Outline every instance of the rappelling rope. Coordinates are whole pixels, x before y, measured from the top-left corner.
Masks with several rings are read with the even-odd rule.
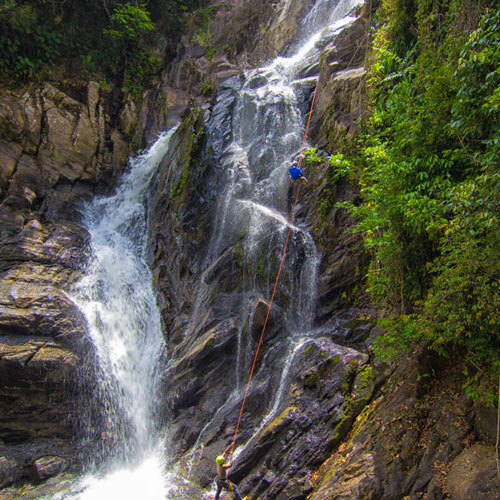
[[[267,311],[253,361],[245,391],[240,410],[232,442],[226,449],[224,453],[230,451],[230,455],[232,456],[246,400],[253,375],[256,363],[267,325],[277,288],[283,265],[295,215],[300,189],[301,182],[298,182],[296,194],[289,222],[288,232],[286,238],[282,255],[272,294],[269,302]],[[307,140],[311,118],[315,102],[316,95],[319,84],[321,69],[323,62],[323,53],[320,60],[319,72],[312,100],[303,140],[298,161],[297,166],[301,167],[304,156],[304,152]]]

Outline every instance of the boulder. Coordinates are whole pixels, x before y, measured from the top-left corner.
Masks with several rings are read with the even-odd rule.
[[[310,500],[350,500],[354,498],[366,500],[374,500],[379,498],[383,498],[381,494],[382,489],[380,480],[377,474],[377,458],[375,454],[371,453],[365,453],[360,457],[355,466],[352,466],[345,471],[345,478],[343,478],[343,491],[325,477],[319,484],[310,497]]]
[[[495,451],[493,446],[477,443],[462,451],[452,462],[446,483],[451,500],[490,500],[496,498],[500,498],[500,480],[497,473],[497,468]]]
[[[75,475],[67,472],[63,472],[54,476],[48,478],[41,483],[34,483],[31,477],[30,482],[25,484],[12,486],[2,490],[2,500],[37,500],[43,498],[69,498],[73,495],[72,490],[75,483],[78,479]]]
[[[22,473],[20,473],[18,465],[15,461],[4,456],[0,456],[0,489],[4,488],[22,477]]]
[[[33,477],[36,482],[40,482],[45,480],[58,474],[65,471],[68,467],[68,461],[58,456],[44,456],[35,460],[32,465],[32,473]]]

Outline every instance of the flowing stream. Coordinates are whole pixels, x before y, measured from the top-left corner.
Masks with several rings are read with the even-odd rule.
[[[99,428],[103,442],[96,461],[97,473],[89,475],[62,497],[82,500],[127,499],[159,500],[188,498],[176,487],[182,479],[174,472],[165,471],[165,453],[157,411],[157,397],[161,362],[166,354],[150,271],[145,262],[149,188],[156,169],[168,150],[171,131],[161,135],[149,150],[131,161],[130,170],[113,196],[97,199],[86,208],[85,223],[92,237],[92,257],[87,274],[75,290],[73,298],[86,316],[99,364],[95,399],[101,406]],[[270,297],[276,270],[276,260],[267,256],[281,252],[288,227],[288,199],[290,183],[287,168],[299,153],[304,131],[304,112],[299,95],[310,86],[311,80],[300,77],[307,67],[318,62],[321,49],[321,40],[330,37],[350,21],[343,18],[362,0],[318,0],[302,24],[299,38],[288,57],[279,57],[265,67],[246,72],[237,85],[234,78],[222,84],[207,124],[211,146],[216,160],[226,173],[227,178],[215,218],[205,265],[206,274],[224,249],[239,238],[242,228],[246,228],[243,252],[249,268],[256,270],[244,277],[245,305],[252,296]],[[318,260],[315,244],[310,234],[294,226],[282,282],[286,284],[276,297],[286,313],[286,328],[291,334],[284,363],[288,366],[312,325]],[[237,399],[244,383],[238,373],[248,373],[250,358],[242,324],[238,337],[236,389],[232,399]],[[203,277],[195,299],[194,318],[208,295]],[[278,407],[287,373],[284,369],[276,399],[270,404],[268,419]],[[189,339],[191,325],[184,334]],[[223,138],[220,133],[225,128],[228,132]],[[248,309],[243,316],[253,315]]]

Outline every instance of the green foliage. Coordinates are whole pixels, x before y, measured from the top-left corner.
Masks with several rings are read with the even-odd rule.
[[[219,8],[219,5],[212,4],[198,10],[194,12],[196,16],[202,20],[199,23],[199,29],[207,33],[209,26],[210,20],[215,14]]]
[[[307,166],[313,166],[321,163],[323,159],[319,156],[317,148],[313,147],[305,151],[304,156],[304,161]]]
[[[214,90],[212,84],[209,82],[204,81],[202,85],[202,89],[201,91],[202,95],[207,96],[213,95],[214,94]]]
[[[207,0],[150,0],[142,2],[117,0],[86,0],[81,2],[64,0],[3,0],[0,5],[0,78],[12,86],[29,80],[50,78],[58,80],[76,73],[86,78],[102,79],[124,87],[138,96],[142,93],[142,89],[158,71],[160,60],[152,56],[151,45],[161,36],[167,36],[166,60],[175,56],[175,42],[179,39],[186,27],[185,18],[191,12],[205,8]]]
[[[2,54],[0,61],[0,77],[16,76],[22,79],[30,78],[47,65],[54,63],[61,54],[62,34],[56,32],[48,23],[41,19],[36,9],[30,5],[20,4],[12,0],[5,2],[0,8],[0,50]]]
[[[330,179],[334,182],[342,178],[351,177],[353,172],[352,166],[350,162],[345,158],[343,154],[339,153],[331,156],[328,162],[329,163],[328,174]]]
[[[231,47],[227,44],[223,44],[221,48],[224,53],[228,59],[231,59],[232,55]]]
[[[121,5],[115,9],[111,18],[112,23],[112,27],[104,30],[105,34],[116,40],[124,40],[133,44],[137,44],[141,35],[154,29],[154,25],[150,19],[150,15],[144,4],[138,5],[134,5],[128,3]]]
[[[374,299],[390,307],[394,314],[384,321],[385,336],[378,341],[378,354],[393,355],[417,342],[425,342],[441,354],[458,345],[465,354],[469,393],[473,393],[480,379],[500,372],[500,242],[500,183],[498,163],[500,150],[500,9],[483,9],[480,2],[451,1],[447,3],[418,0],[412,10],[408,1],[384,0],[370,80],[371,116],[364,126],[361,142],[363,168],[359,180],[363,204],[349,208],[358,221],[356,230],[363,233],[366,246],[374,256],[368,275],[369,289]],[[403,35],[410,25],[414,29],[411,38]]]
[[[197,10],[193,13],[194,23],[197,27],[194,33],[193,42],[197,43],[201,46],[207,48],[207,57],[210,61],[215,53],[215,49],[212,45],[209,27],[210,20],[217,11],[220,6],[213,4]]]
[[[403,54],[416,43],[415,25],[416,5],[418,3],[413,0],[382,0],[381,13],[386,22],[384,31],[391,40],[394,50],[399,54]]]
[[[127,70],[123,82],[123,86],[126,91],[132,93],[138,100],[141,96],[142,90],[145,88],[148,82],[156,72],[160,62],[160,60],[148,51],[139,46],[138,48],[129,55],[128,59]]]
[[[343,178],[353,179],[353,169],[351,163],[344,155],[340,153],[327,157],[321,157],[318,153],[316,148],[311,148],[305,152],[305,163],[309,168],[313,168],[318,165],[322,164],[326,166],[322,180],[320,195],[318,201],[317,215],[321,226],[325,223],[332,210],[339,207],[335,202],[335,196],[336,186],[339,180]]]
[[[462,141],[478,141],[498,140],[500,127],[500,34],[500,11],[483,18],[480,28],[473,32],[460,55],[456,77],[459,85],[456,99],[451,110],[451,121],[450,125],[452,132],[459,135]]]
[[[141,91],[154,74],[160,62],[158,58],[154,57],[146,47],[144,41],[144,35],[154,30],[154,25],[144,4],[136,5],[128,3],[117,7],[112,14],[110,28],[105,28],[103,32],[107,40],[107,49],[103,54],[104,58],[102,64],[111,74],[119,73],[123,68],[123,86],[126,91],[133,94],[138,100],[141,95]],[[114,52],[113,56],[109,55],[110,51]]]
[[[215,55],[216,51],[215,47],[211,46],[209,46],[207,50],[206,55],[208,61],[211,61]]]
[[[180,125],[179,134],[184,137],[182,154],[180,160],[180,164],[183,165],[182,170],[175,181],[172,181],[170,195],[172,199],[181,196],[184,192],[187,185],[190,172],[194,162],[199,160],[198,156],[200,153],[201,146],[204,140],[204,129],[200,121],[203,116],[199,107],[188,114]]]

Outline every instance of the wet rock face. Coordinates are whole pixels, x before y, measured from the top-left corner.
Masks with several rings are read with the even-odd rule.
[[[284,54],[297,34],[304,16],[314,2],[313,0],[280,0],[271,2],[267,0],[231,0],[224,2],[211,2],[213,7],[207,31],[207,40],[210,40],[210,52],[206,43],[197,43],[195,34],[201,19],[192,19],[191,31],[185,36],[177,58],[173,60],[169,66],[169,80],[161,85],[158,94],[168,99],[176,107],[195,104],[199,105],[215,94],[219,84],[249,68],[258,66],[280,54]]]
[[[267,310],[264,297],[247,297],[242,279],[248,270],[238,237],[220,244],[221,251],[213,261],[206,259],[213,228],[214,207],[227,179],[229,163],[225,149],[232,139],[231,109],[244,80],[236,75],[221,85],[209,113],[187,116],[173,138],[171,153],[162,166],[153,196],[150,222],[151,261],[165,325],[171,360],[166,376],[165,391],[170,419],[171,455],[189,468],[190,478],[204,487],[209,486],[214,474],[214,458],[226,447],[233,437],[247,378]],[[322,181],[328,176],[324,165],[310,175],[310,187],[304,189],[297,215],[297,224],[314,232],[322,246],[320,305],[316,317],[319,328],[298,344],[291,347],[290,333],[283,307],[287,300],[282,297],[272,309],[239,429],[237,444],[248,443],[237,459],[231,476],[251,498],[305,499],[314,489],[314,473],[344,439],[364,406],[370,402],[387,374],[384,368],[370,365],[365,349],[374,330],[372,322],[351,322],[353,311],[345,311],[349,301],[340,297],[353,290],[365,263],[360,253],[361,241],[346,232],[349,222],[345,212],[324,216],[328,221],[316,229],[318,208],[331,185]],[[333,192],[336,200],[353,200],[357,193],[346,183],[338,183]],[[341,310],[346,313],[346,321],[333,321]],[[257,87],[262,83],[257,76],[249,85]],[[250,320],[241,327],[242,317]]]
[[[200,268],[204,248],[209,237],[208,220],[212,209],[210,203],[217,195],[207,178],[208,163],[201,156],[206,139],[203,113],[199,110],[188,113],[170,141],[170,148],[153,183],[150,214],[149,238],[150,260],[156,285],[159,291],[159,304],[165,327],[168,341],[174,346],[182,340],[174,336],[181,331],[185,313],[192,307],[193,291],[193,276]]]
[[[214,215],[215,200],[224,181],[223,169],[213,164],[211,153],[214,147],[207,147],[206,125],[203,113],[199,110],[187,114],[171,140],[171,146],[154,183],[151,205],[149,232],[150,260],[156,287],[159,293],[159,304],[169,348],[171,363],[165,377],[165,399],[174,422],[170,424],[176,449],[187,448],[195,443],[205,411],[213,414],[229,395],[234,378],[236,346],[233,340],[237,334],[236,318],[243,296],[233,289],[241,269],[236,246],[231,244],[210,267],[204,270],[204,261],[212,231],[211,222]],[[196,295],[201,287],[206,287],[208,303],[196,304]]]
[[[35,481],[39,482],[45,480],[58,474],[64,471],[68,466],[68,462],[60,457],[58,456],[45,456],[41,457],[33,462],[33,474]]]
[[[90,348],[85,336],[86,326],[84,319],[68,295],[71,285],[81,276],[89,251],[89,234],[80,224],[82,203],[98,192],[109,190],[110,184],[126,164],[130,149],[120,128],[127,121],[111,120],[108,111],[113,108],[112,96],[105,94],[97,83],[91,81],[86,87],[68,88],[66,92],[47,84],[21,92],[4,92],[0,98],[0,432],[1,448],[0,483],[5,486],[23,478],[34,477],[41,481],[66,469],[66,461],[76,450],[69,450],[77,422],[79,374]]]
[[[171,141],[171,150],[164,161],[153,190],[150,217],[150,260],[159,296],[171,360],[165,378],[165,397],[169,421],[171,457],[187,465],[189,477],[206,488],[214,476],[214,458],[226,447],[233,437],[247,378],[267,310],[266,297],[248,296],[244,276],[267,282],[273,278],[258,270],[259,263],[248,263],[244,251],[245,227],[231,227],[219,245],[216,256],[207,255],[214,230],[216,203],[223,192],[231,169],[231,156],[226,149],[233,139],[231,110],[245,79],[236,75],[221,84],[208,112],[187,114]],[[303,192],[297,214],[297,224],[313,232],[321,246],[320,281],[320,302],[315,321],[320,327],[296,345],[290,345],[291,322],[285,311],[290,299],[286,285],[272,310],[242,417],[237,444],[248,443],[237,459],[231,476],[251,498],[305,498],[312,492],[315,471],[345,438],[357,416],[374,396],[381,382],[387,375],[383,368],[371,366],[365,350],[373,330],[373,323],[350,325],[354,310],[345,311],[350,301],[342,298],[353,290],[365,263],[360,252],[361,240],[345,232],[350,223],[345,212],[326,213],[320,226],[317,213],[325,197],[331,195],[336,201],[353,200],[358,195],[348,184],[328,182],[327,166],[323,165],[310,175],[310,184]],[[300,94],[305,110],[312,91],[310,84],[305,84]],[[265,76],[257,75],[248,85],[255,90],[265,83]],[[342,322],[334,320],[341,310],[348,318]],[[244,173],[235,188],[245,190]],[[262,258],[264,270],[272,254]],[[288,258],[304,259],[290,251]],[[261,154],[257,143],[255,155]]]
[[[296,350],[279,410],[267,417],[260,431],[252,437],[252,445],[248,447],[238,456],[237,466],[231,476],[241,482],[241,488],[251,496],[268,499],[303,498],[313,490],[313,472],[343,440],[359,412],[371,398],[382,374],[368,364],[368,357],[354,350],[335,345],[329,337],[319,337],[303,344]]]
[[[49,453],[70,457],[70,448],[74,431],[76,402],[74,398],[78,377],[77,366],[80,361],[72,350],[48,339],[33,340],[27,335],[22,338],[15,334],[1,337],[0,352],[0,437],[1,443],[0,452],[7,464],[1,467],[3,487],[31,475],[28,465],[39,456]]]

